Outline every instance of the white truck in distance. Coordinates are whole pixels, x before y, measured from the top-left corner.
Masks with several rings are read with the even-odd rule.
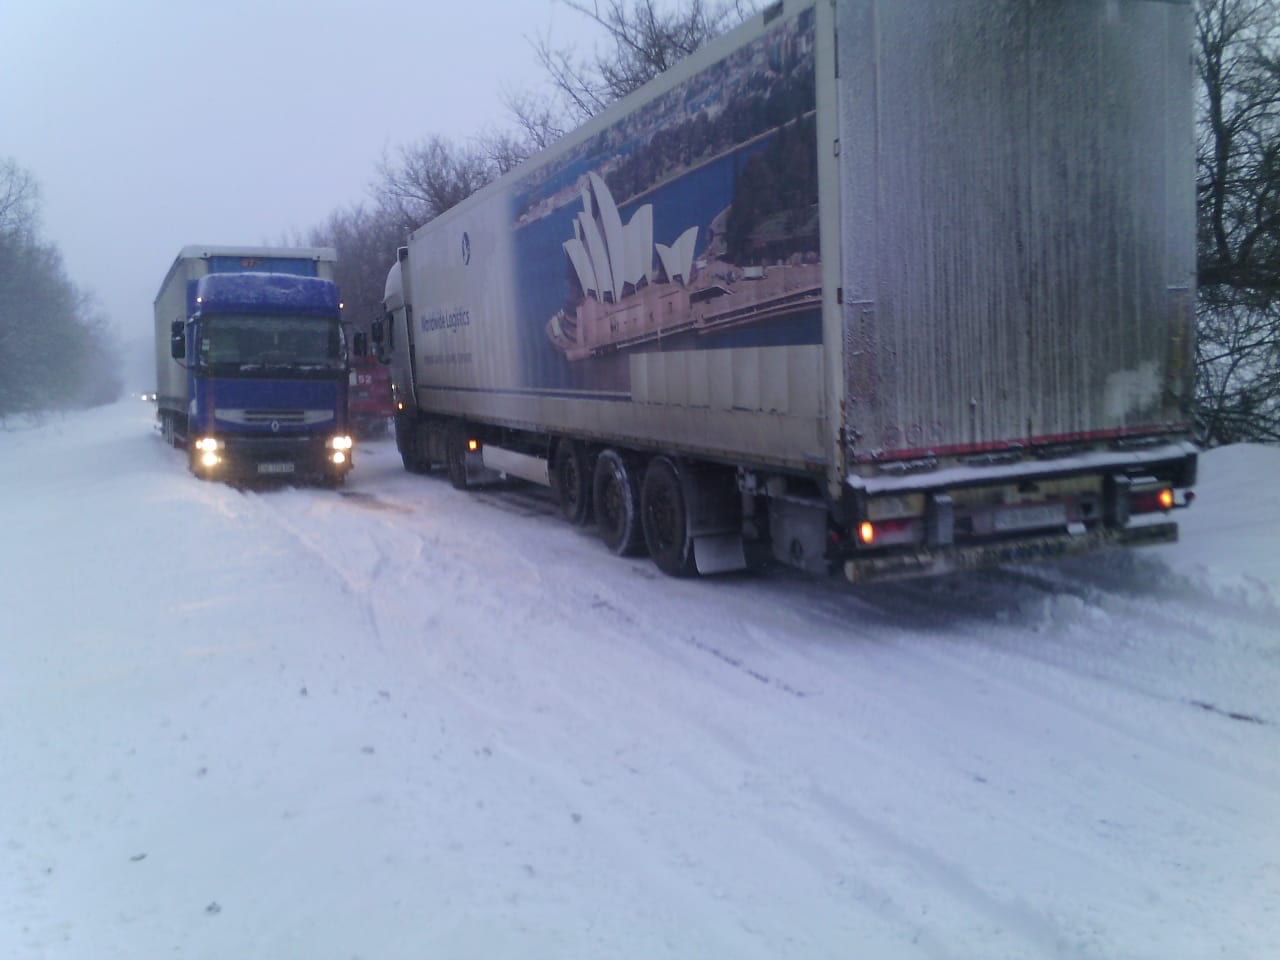
[[[840,570],[855,583],[1176,539],[1169,513],[1191,501],[1197,461],[1190,434],[1193,364],[1194,192],[1189,3],[908,0],[786,0],[767,9],[412,235],[388,274],[384,317],[373,333],[392,369],[398,447],[408,470],[444,465],[459,488],[505,474],[552,486],[570,523],[595,522],[605,546],[616,554],[644,551],[673,576],[741,569],[763,555],[814,573]]]

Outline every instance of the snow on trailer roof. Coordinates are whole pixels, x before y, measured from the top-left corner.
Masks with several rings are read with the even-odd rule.
[[[336,263],[337,258],[336,247],[280,247],[258,246],[227,246],[194,244],[182,247],[167,271],[156,298],[157,303],[180,266],[186,261],[224,257],[325,262]]]
[[[195,288],[201,312],[240,311],[280,314],[288,313],[319,316],[338,315],[340,303],[336,285],[330,280],[283,274],[242,273],[209,274],[199,279]]]
[[[309,259],[325,262],[336,262],[338,256],[334,247],[298,247],[230,246],[203,245],[198,244],[182,247],[177,259],[201,259],[216,256],[255,258]]]

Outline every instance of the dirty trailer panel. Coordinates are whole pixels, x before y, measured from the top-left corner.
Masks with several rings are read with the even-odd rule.
[[[843,286],[849,436],[855,462],[970,451],[1037,442],[1160,432],[1185,427],[1190,385],[1194,264],[1193,148],[1188,4],[1127,0],[858,0],[839,5]]]

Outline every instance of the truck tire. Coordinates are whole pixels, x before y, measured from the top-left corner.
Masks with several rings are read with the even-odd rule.
[[[454,488],[465,491],[469,486],[465,461],[467,451],[468,433],[463,423],[453,423],[446,430],[446,448],[448,472],[450,481]]]
[[[189,472],[198,479],[204,480],[209,479],[208,473],[201,471],[197,463],[197,458],[200,454],[193,443],[187,445],[187,464]]]
[[[407,417],[399,416],[394,420],[396,445],[406,471],[419,474],[429,472],[430,462],[424,450],[420,450],[418,440],[420,433],[415,423]]]
[[[557,442],[552,462],[552,475],[553,487],[563,516],[569,523],[579,526],[587,524],[591,518],[591,504],[592,478],[584,445],[577,441],[562,439]]]
[[[688,577],[696,573],[693,543],[689,531],[689,519],[686,503],[677,469],[670,459],[660,456],[652,459],[646,469],[641,490],[641,511],[644,540],[652,559],[662,572],[675,577]]]
[[[593,473],[592,498],[598,530],[602,540],[611,552],[620,556],[633,555],[643,550],[644,538],[641,521],[640,490],[636,472],[620,453],[612,449],[607,449],[598,455]]]

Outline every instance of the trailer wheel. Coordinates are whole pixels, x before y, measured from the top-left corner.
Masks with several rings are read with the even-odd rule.
[[[465,462],[465,458],[467,451],[468,433],[464,424],[454,423],[449,426],[446,433],[446,448],[448,472],[451,483],[456,489],[465,490],[469,487]]]
[[[552,473],[553,486],[564,518],[573,525],[584,525],[591,520],[591,496],[592,480],[585,448],[580,442],[562,438],[557,444],[552,463]]]
[[[641,526],[640,491],[636,474],[621,454],[614,450],[608,449],[599,454],[593,473],[592,498],[598,531],[604,543],[612,553],[622,556],[635,554],[643,550],[644,542]]]
[[[655,564],[666,574],[677,577],[692,576],[696,571],[693,544],[690,536],[687,507],[675,465],[667,457],[655,457],[646,468],[641,491],[641,510],[644,541]]]

